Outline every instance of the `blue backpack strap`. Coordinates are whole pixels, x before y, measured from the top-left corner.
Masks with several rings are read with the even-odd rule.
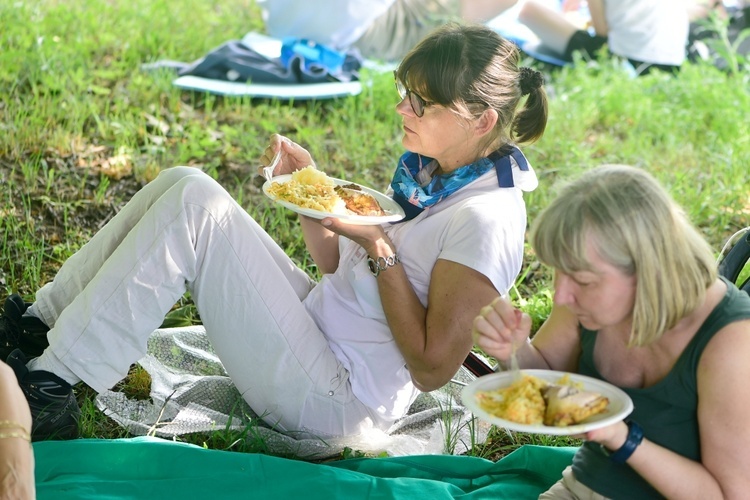
[[[736,284],[738,288],[750,294],[750,278],[745,279],[743,283],[737,281],[743,269],[750,259],[750,228],[746,228],[746,233],[731,249],[721,261],[718,267],[718,272],[730,281]]]
[[[492,153],[487,157],[495,164],[498,180],[499,187],[506,188],[514,187],[511,156],[522,171],[529,171],[528,161],[520,150],[514,146],[508,146]]]

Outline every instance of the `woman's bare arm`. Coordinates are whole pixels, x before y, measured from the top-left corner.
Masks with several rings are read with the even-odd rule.
[[[32,420],[29,408],[24,395],[18,385],[15,374],[9,366],[0,361],[0,420],[2,424],[0,428],[0,498],[17,499],[22,500],[35,498],[34,465],[33,450],[27,438],[30,433]]]
[[[591,17],[591,21],[596,34],[600,36],[607,37],[608,35],[608,26],[604,9],[604,5],[602,0],[588,0],[588,6]]]
[[[707,346],[700,361],[698,373],[698,395],[699,403],[698,414],[701,439],[702,463],[718,482],[722,493],[726,498],[743,498],[750,490],[750,445],[750,426],[747,419],[750,414],[750,365],[750,320],[729,324],[713,337]]]
[[[300,224],[307,249],[322,275],[332,273],[337,269],[339,260],[338,235],[322,226],[318,221],[304,216],[300,216]]]
[[[750,412],[750,387],[746,382],[750,377],[750,365],[746,362],[750,354],[750,319],[726,326],[712,338],[701,357],[698,368],[698,415],[701,450],[701,461],[694,461],[645,439],[634,451],[627,463],[663,495],[668,498],[681,499],[745,499],[750,488],[750,446],[750,427],[747,423],[747,417]],[[611,426],[587,433],[587,439],[598,442],[610,449],[617,449],[625,442],[627,429],[623,421]]]
[[[491,301],[498,293],[488,278],[475,270],[454,262],[439,259],[433,267],[428,295],[428,307],[424,306],[415,292],[402,265],[395,265],[380,273],[377,279],[380,298],[389,327],[410,371],[415,386],[423,391],[431,391],[447,384],[462,364],[472,345],[471,324],[481,307]],[[347,237],[361,245],[371,258],[389,257],[398,251],[380,226],[352,226],[333,219],[327,219],[321,222],[331,230]]]
[[[698,366],[698,414],[701,450],[701,462],[694,462],[661,449],[652,456],[642,453],[630,464],[665,496],[672,498],[746,498],[750,487],[750,427],[747,422],[750,411],[750,386],[746,383],[750,378],[750,365],[747,361],[750,354],[750,319],[740,322],[730,323],[714,336],[705,348]],[[658,473],[651,467],[658,463]]]
[[[457,263],[439,259],[432,270],[427,309],[422,306],[407,279],[401,265],[381,274],[378,279],[381,300],[393,335],[406,361],[415,385],[422,391],[434,390],[448,383],[460,367],[472,346],[471,328],[473,320],[481,308],[498,293],[487,277],[472,269]]]

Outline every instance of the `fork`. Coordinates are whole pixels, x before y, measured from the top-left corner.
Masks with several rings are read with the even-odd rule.
[[[267,181],[271,181],[273,177],[273,173],[275,168],[279,163],[281,159],[281,148],[274,156],[271,162],[268,166],[264,167],[263,168],[262,172]]]
[[[518,343],[514,338],[512,341],[512,348],[510,360],[510,369],[512,373],[514,381],[521,378],[520,368],[518,362],[516,352],[518,348]]]

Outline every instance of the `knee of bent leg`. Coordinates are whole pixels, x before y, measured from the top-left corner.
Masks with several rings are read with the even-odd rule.
[[[183,172],[184,175],[176,179],[172,187],[175,192],[178,192],[182,202],[200,206],[207,208],[211,207],[222,206],[229,200],[233,200],[231,196],[214,178],[198,169],[187,167],[174,167],[178,168],[191,170],[192,174]]]
[[[176,166],[161,171],[153,183],[159,184],[163,190],[163,196],[169,197],[169,202],[176,205],[187,202],[193,204],[201,204],[210,198],[214,198],[216,191],[221,191],[223,190],[213,178],[198,168],[183,166]]]
[[[191,176],[206,176],[206,174],[198,168],[186,166],[175,166],[163,170],[158,174],[157,179],[168,183],[171,185],[175,184],[182,179]]]

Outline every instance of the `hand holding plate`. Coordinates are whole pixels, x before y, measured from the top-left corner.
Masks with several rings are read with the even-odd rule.
[[[331,217],[320,220],[322,225],[331,231],[347,238],[357,243],[366,250],[374,244],[378,239],[387,238],[383,229],[380,225],[369,225],[351,224],[346,221]]]

